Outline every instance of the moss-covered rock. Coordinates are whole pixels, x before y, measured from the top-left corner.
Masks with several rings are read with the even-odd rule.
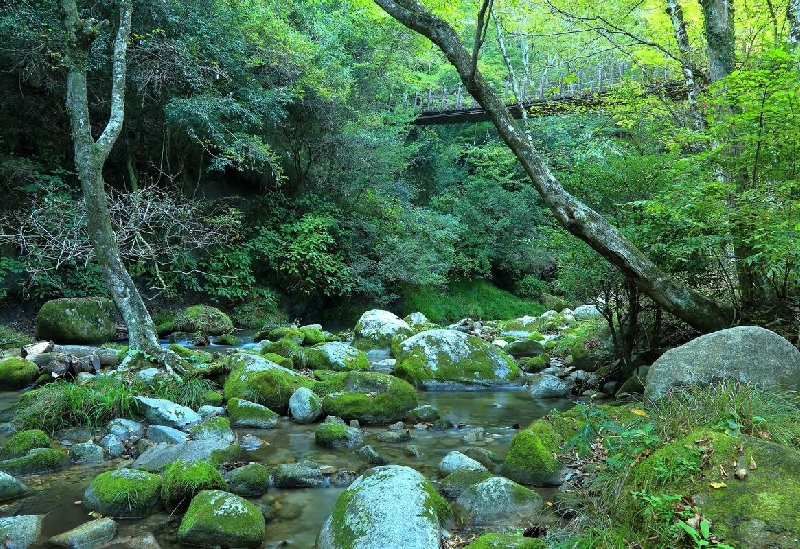
[[[108,342],[113,340],[116,334],[115,314],[116,309],[112,301],[106,298],[66,298],[48,301],[40,309],[37,316],[37,340],[49,340],[65,344],[91,344]]]
[[[257,497],[263,494],[268,490],[270,483],[270,475],[268,470],[262,465],[258,463],[248,463],[248,464],[230,471],[225,474],[225,478],[228,483],[228,491],[244,497]]]
[[[317,539],[317,547],[321,549],[383,549],[387,547],[387,540],[392,540],[398,546],[420,549],[440,549],[440,529],[453,515],[449,505],[421,474],[408,467],[390,465],[373,468],[357,479],[341,494],[330,516],[324,525]]]
[[[0,390],[13,391],[24,388],[32,384],[39,377],[39,369],[33,362],[20,358],[10,358],[0,361]]]
[[[421,422],[432,423],[439,419],[440,419],[440,413],[433,405],[423,405],[412,409],[407,412],[404,420],[411,423],[419,423]]]
[[[178,530],[178,539],[183,543],[193,545],[216,546],[226,548],[257,547],[262,544],[265,534],[265,519],[257,507],[239,496],[220,490],[205,490],[196,495],[192,500],[187,511],[182,520]]]
[[[389,351],[395,341],[412,335],[413,331],[409,325],[391,312],[376,309],[364,312],[355,326],[353,343],[356,348],[364,351],[377,350]]]
[[[422,312],[413,312],[402,319],[409,325],[413,334],[419,333],[423,331],[440,328],[440,326],[429,320]]]
[[[262,355],[265,358],[285,368],[290,370],[294,369],[294,364],[291,358],[286,357],[275,353],[269,352],[263,352]]]
[[[232,334],[224,334],[217,337],[213,339],[213,344],[217,345],[234,346],[238,346],[242,345],[243,341],[238,337]]]
[[[225,362],[231,370],[230,374],[224,385],[224,394],[228,401],[234,398],[239,398],[252,401],[263,405],[280,414],[284,414],[288,411],[289,399],[298,387],[309,387],[313,384],[312,380],[280,366],[260,356],[246,353],[239,353],[226,358]]]
[[[464,524],[472,526],[489,526],[503,530],[518,528],[519,523],[538,513],[543,505],[543,500],[538,494],[504,477],[492,477],[465,489],[456,501],[454,509]]]
[[[355,447],[363,443],[363,435],[359,429],[342,424],[325,422],[319,425],[315,431],[315,442],[319,445],[328,448]]]
[[[178,459],[166,469],[161,489],[161,497],[166,508],[170,510],[180,507],[186,507],[195,495],[203,490],[223,490],[227,488],[225,480],[220,472],[211,464],[201,461],[186,462]]]
[[[497,533],[485,533],[464,548],[467,549],[548,549],[547,543],[540,539],[528,537],[524,537],[521,535]]]
[[[441,482],[440,490],[443,495],[450,499],[456,499],[470,486],[477,484],[494,476],[489,471],[467,470],[456,470],[445,477]]]
[[[306,350],[295,338],[287,336],[264,346],[262,350],[263,355],[275,354],[282,357],[290,359],[294,368],[306,368],[307,360]]]
[[[536,420],[526,429],[520,431],[512,439],[510,448],[502,467],[503,475],[522,484],[544,486],[560,485],[562,481],[560,474],[562,466],[554,455],[560,449],[559,439],[549,422],[542,420]]]
[[[637,374],[633,374],[624,382],[617,391],[616,395],[643,394],[645,388],[642,380]]]
[[[327,337],[320,324],[313,324],[311,325],[301,326],[299,329],[304,337],[303,345],[308,346],[312,346],[323,343],[327,341]]]
[[[13,476],[19,476],[33,474],[38,474],[59,471],[63,469],[69,465],[69,453],[60,450],[47,448],[33,448],[26,455],[7,460],[0,461],[0,470]]]
[[[369,360],[364,352],[359,350],[344,342],[330,342],[306,349],[307,366],[313,370],[351,371],[354,370],[370,370],[370,365]]]
[[[198,332],[210,335],[219,335],[230,333],[234,328],[233,324],[229,316],[215,307],[204,305],[196,305],[185,309],[177,315],[174,321],[174,329],[178,331],[192,333]]]
[[[279,417],[277,413],[262,405],[242,399],[233,398],[228,401],[228,414],[233,427],[246,427],[266,429],[273,429],[277,427]]]
[[[518,382],[520,378],[520,370],[513,360],[496,346],[477,337],[456,331],[440,329],[422,332],[407,339],[399,346],[396,367],[396,375],[407,380],[418,387],[431,388],[466,386],[470,387],[503,385]]]
[[[794,549],[800,536],[800,514],[788,511],[800,508],[800,451],[743,434],[735,437],[703,428],[666,445],[636,464],[623,488],[615,516],[621,523],[640,533],[650,532],[658,526],[652,505],[637,493],[660,497],[664,494],[690,495],[701,513],[713,524],[712,533],[734,547],[753,549]],[[667,513],[674,508],[669,503]]]
[[[189,429],[189,433],[194,440],[204,440],[213,439],[226,441],[232,443],[236,439],[231,429],[231,423],[227,418],[221,417],[211,417],[193,426]]]
[[[386,424],[402,419],[406,412],[417,406],[417,393],[413,386],[402,380],[389,375],[373,372],[351,372],[335,374],[326,381],[317,383],[312,389],[323,397],[322,406],[324,413],[348,420],[355,419],[364,424]]]
[[[21,457],[25,455],[31,450],[37,448],[50,448],[51,444],[49,436],[43,431],[36,429],[31,429],[18,432],[8,439],[0,451],[0,460],[6,460]]]
[[[530,357],[539,356],[544,352],[544,348],[541,342],[534,338],[529,338],[521,340],[516,340],[508,345],[503,349],[506,353],[516,358]]]
[[[550,366],[550,354],[544,353],[537,356],[523,358],[519,360],[519,366],[525,371],[529,373],[538,373]]]
[[[133,469],[120,469],[102,473],[95,478],[85,492],[84,501],[88,508],[115,518],[142,518],[150,515],[158,508],[161,500],[161,492],[162,480],[160,476]]]

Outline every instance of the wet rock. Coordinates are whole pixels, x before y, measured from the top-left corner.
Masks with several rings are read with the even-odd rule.
[[[65,298],[48,301],[42,306],[37,315],[36,322],[37,339],[52,341],[65,344],[85,344],[102,343],[111,341],[116,337],[115,306],[111,300],[106,298]]]
[[[229,403],[233,398],[256,400],[271,410],[279,414],[284,414],[288,411],[290,396],[300,387],[310,387],[314,382],[292,370],[283,367],[263,357],[247,353],[238,353],[225,359],[226,366],[230,368],[231,372],[224,385],[224,394]]]
[[[126,452],[126,448],[119,438],[112,434],[108,434],[99,441],[98,445],[112,458],[117,458],[121,456]]]
[[[299,387],[292,395],[289,400],[289,410],[291,415],[297,423],[304,424],[312,423],[318,420],[323,414],[320,397],[306,387]]]
[[[397,431],[395,430],[379,432],[376,436],[377,440],[383,442],[392,443],[405,442],[410,441],[412,437],[410,431],[406,429],[407,430]]]
[[[74,463],[84,464],[89,463],[101,463],[104,459],[104,452],[102,447],[91,442],[76,444],[70,447],[69,454],[71,461]]]
[[[8,439],[0,451],[0,460],[6,460],[25,456],[31,449],[50,448],[51,442],[49,436],[39,429],[32,429],[18,432]]]
[[[238,442],[240,446],[243,450],[249,451],[253,451],[263,447],[267,445],[265,441],[253,435],[248,434],[240,437]]]
[[[24,484],[14,477],[6,473],[0,472],[0,501],[6,501],[21,497],[28,493],[28,489]]]
[[[139,422],[121,418],[111,420],[107,425],[106,429],[109,434],[113,434],[121,440],[131,443],[143,437],[145,433],[145,427]]]
[[[106,518],[101,518],[83,524],[73,529],[50,538],[50,543],[54,545],[71,549],[91,549],[112,540],[116,534],[117,529],[116,524],[112,519]]]
[[[18,516],[0,518],[0,540],[4,540],[4,546],[8,549],[25,549],[35,543],[40,537],[42,530],[42,523],[44,519],[44,515],[20,515]]]
[[[161,497],[168,511],[172,511],[180,507],[185,508],[196,494],[203,490],[224,489],[227,485],[221,473],[211,464],[201,461],[185,461],[179,460],[173,463],[165,470],[161,492]]]
[[[330,516],[323,526],[317,538],[317,549],[348,549],[355,546],[361,549],[386,549],[388,539],[398,547],[405,547],[417,549],[440,549],[440,529],[443,523],[450,518],[452,511],[447,503],[421,474],[408,467],[390,465],[371,469],[350,485],[339,498]]]
[[[484,471],[458,470],[445,477],[441,482],[440,487],[440,491],[442,495],[452,500],[456,499],[469,487],[493,477],[491,473]]]
[[[332,486],[340,487],[344,487],[348,486],[353,483],[358,476],[356,472],[352,471],[337,471],[331,476],[330,481]]]
[[[70,461],[68,453],[59,450],[47,448],[36,448],[31,450],[24,456],[8,460],[0,461],[0,470],[11,475],[16,476],[54,472],[59,471],[68,466]]]
[[[570,390],[569,386],[556,376],[542,373],[537,375],[533,380],[529,388],[529,392],[532,398],[538,399],[565,398],[570,394]]]
[[[404,417],[407,411],[417,406],[417,391],[408,383],[395,377],[375,372],[355,372],[337,373],[318,383],[315,387],[316,392],[327,395],[323,398],[322,405],[324,413],[344,418],[345,420],[356,419],[363,424],[385,424],[393,422]]]
[[[228,484],[228,490],[233,493],[245,497],[258,497],[267,492],[270,482],[270,476],[268,470],[262,465],[258,463],[250,463],[227,472],[224,476]]]
[[[423,456],[423,454],[419,447],[415,445],[409,444],[404,447],[404,453],[407,457],[411,457],[418,458]]]
[[[521,340],[517,340],[507,345],[504,349],[508,354],[516,358],[531,357],[539,356],[544,353],[544,348],[541,341],[535,339],[528,338]]]
[[[462,453],[457,451],[452,451],[445,456],[439,463],[437,468],[440,476],[445,477],[458,470],[466,470],[488,472],[487,468],[475,460],[470,458]]]
[[[344,372],[354,370],[370,370],[370,364],[367,355],[362,351],[345,342],[331,342],[306,349],[307,364],[310,369],[315,370],[328,370]]]
[[[222,406],[204,405],[198,409],[198,413],[203,419],[207,419],[211,417],[220,416],[225,416],[225,410]]]
[[[448,419],[439,419],[434,422],[433,427],[434,430],[441,431],[452,429],[455,425]]]
[[[183,431],[163,425],[151,425],[147,427],[146,438],[155,443],[180,444],[188,440],[188,435]]]
[[[480,463],[490,470],[497,466],[494,462],[494,453],[482,447],[470,447],[465,449],[464,449],[462,453]]]
[[[538,494],[504,477],[493,477],[465,489],[456,501],[455,508],[461,517],[464,523],[473,526],[490,526],[494,529],[516,528],[523,521],[529,520],[531,516],[536,515],[543,506],[543,500]]]
[[[192,438],[196,440],[217,440],[229,443],[235,442],[235,437],[228,419],[223,417],[214,417],[203,420],[189,429],[189,433]]]
[[[422,422],[428,423],[432,423],[441,418],[439,412],[433,405],[422,405],[410,410],[406,413],[405,420],[414,424]]]
[[[388,460],[382,456],[369,445],[365,445],[357,451],[357,453],[360,459],[371,465],[386,465],[388,462]]]
[[[216,465],[230,461],[237,461],[241,448],[236,444],[230,444],[217,440],[207,440],[195,441],[191,440],[175,445],[161,443],[150,447],[139,456],[133,464],[133,468],[151,472],[161,471],[169,464],[179,459],[186,461],[193,461],[198,460],[207,461]]]
[[[308,460],[304,460],[296,463],[286,464],[279,465],[275,472],[274,477],[275,486],[279,488],[299,488],[320,486],[323,481],[323,476],[318,464]]]
[[[315,440],[318,445],[329,448],[354,447],[363,443],[363,435],[360,430],[349,426],[326,422],[319,425],[315,432]]]
[[[263,541],[265,534],[265,519],[257,507],[239,496],[219,490],[205,490],[195,496],[181,522],[178,532],[178,538],[183,543],[192,545],[219,546],[224,548],[243,547],[250,548],[258,547]]]
[[[467,444],[476,442],[484,439],[486,435],[485,429],[481,427],[471,429],[465,433],[462,437],[462,441]]]
[[[84,501],[87,507],[104,515],[119,518],[142,518],[150,515],[160,506],[162,481],[161,477],[140,470],[130,469],[121,469],[102,473],[95,478],[85,492]]]
[[[187,430],[193,425],[202,419],[198,414],[188,407],[177,404],[168,400],[137,396],[136,400],[140,406],[140,410],[151,424],[165,425],[182,430]]]

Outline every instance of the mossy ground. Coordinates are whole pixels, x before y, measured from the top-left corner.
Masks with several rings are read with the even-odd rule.
[[[482,535],[469,544],[465,549],[548,549],[547,543],[539,539],[510,534],[494,533],[487,533]]]

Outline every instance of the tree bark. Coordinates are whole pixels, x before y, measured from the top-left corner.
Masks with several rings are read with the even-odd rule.
[[[102,171],[106,160],[121,131],[123,120],[127,62],[126,58],[127,44],[131,27],[132,0],[120,0],[120,20],[114,44],[110,118],[96,142],[91,132],[86,75],[86,66],[91,45],[97,33],[98,22],[80,18],[75,0],[61,0],[68,45],[65,60],[68,66],[66,106],[70,117],[76,168],[86,205],[88,234],[111,295],[128,327],[130,348],[156,355],[161,351],[154,324],[139,293],[121,260],[110,216]]]
[[[787,42],[791,48],[797,47],[800,42],[800,0],[789,0],[787,7],[787,19],[789,26],[789,32]]]
[[[597,213],[570,195],[554,176],[501,101],[477,69],[471,74],[474,61],[451,26],[440,18],[432,14],[416,0],[373,0],[387,13],[408,28],[425,36],[440,48],[458,72],[466,88],[490,116],[500,135],[517,157],[537,190],[560,224],[571,233],[587,243],[631,279],[640,290],[666,309],[699,330],[707,332],[728,327],[736,321],[736,311],[732,306],[718,303],[696,292],[659,270],[644,254],[629,243],[622,233]]]
[[[667,12],[670,16],[680,55],[681,68],[687,90],[687,95],[689,107],[689,112],[692,122],[692,128],[696,131],[703,131],[706,127],[705,120],[699,107],[698,101],[700,94],[700,88],[694,77],[694,68],[691,58],[691,48],[681,6],[679,0],[667,0]]]
[[[734,17],[732,3],[728,0],[700,0],[704,22],[704,28],[707,45],[707,51],[709,62],[709,73],[712,82],[717,82],[731,73],[734,66]]]

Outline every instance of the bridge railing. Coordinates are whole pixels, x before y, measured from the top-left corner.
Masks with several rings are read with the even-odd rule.
[[[520,83],[519,97],[515,97],[508,79],[503,84],[502,96],[505,102],[510,104],[521,103],[537,100],[573,98],[598,93],[605,93],[628,82],[639,82],[644,85],[670,82],[680,75],[668,65],[658,66],[619,63],[612,65],[599,65],[566,73],[563,69],[544,70],[536,79],[523,79]],[[389,97],[389,105],[394,108],[411,108],[420,112],[438,112],[452,110],[478,108],[477,103],[464,89],[462,84],[438,89],[393,91]]]

